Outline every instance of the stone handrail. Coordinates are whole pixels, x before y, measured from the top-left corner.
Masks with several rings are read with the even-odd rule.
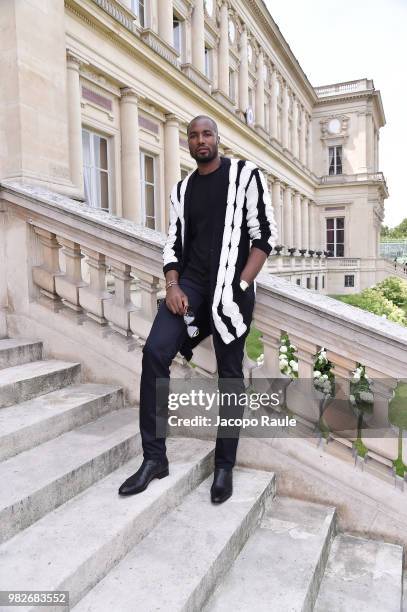
[[[362,173],[352,174],[347,174],[325,175],[320,178],[320,184],[335,183],[343,183],[365,181],[374,181],[381,182],[385,183],[385,178],[383,172],[379,172],[371,173],[366,172]]]
[[[318,97],[322,97],[361,91],[365,91],[373,88],[373,81],[369,79],[360,79],[352,81],[345,82],[324,86],[319,86],[314,88],[316,93]]]

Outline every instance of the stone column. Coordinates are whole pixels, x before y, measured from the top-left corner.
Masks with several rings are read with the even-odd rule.
[[[255,120],[257,125],[263,128],[265,127],[264,104],[264,76],[263,72],[264,66],[264,58],[263,53],[260,49],[257,62],[257,73],[256,96],[256,105]]]
[[[159,1],[158,14],[158,31],[159,35],[165,42],[173,47],[174,46],[173,37],[173,4],[172,0]]]
[[[308,134],[308,166],[309,170],[313,171],[313,149],[312,128],[312,119],[313,118],[309,117],[308,124],[309,129]]]
[[[319,226],[318,222],[317,211],[315,203],[309,200],[309,248],[313,250],[318,250],[319,244]]]
[[[153,31],[158,33],[159,29],[158,28],[158,3],[157,5],[158,0],[150,0],[147,4],[145,9],[146,15],[145,14],[146,20],[146,27],[151,28]],[[172,4],[171,0],[168,4]]]
[[[294,246],[293,243],[293,228],[292,205],[292,189],[287,185],[284,191],[283,202],[283,206],[284,244],[286,248],[290,248]]]
[[[307,197],[303,197],[302,202],[302,212],[301,216],[302,224],[302,248],[310,249],[309,240],[309,201]]]
[[[139,126],[138,125],[138,97],[135,91],[130,88],[121,88],[120,113],[121,143],[122,203],[122,216],[127,219],[140,223],[141,219],[140,174]]]
[[[63,0],[45,3],[37,2],[14,2],[10,0],[1,0],[0,5],[0,30],[1,34],[0,73],[0,114],[1,118],[0,179],[28,180],[46,187],[53,191],[80,198],[81,194],[71,180],[69,134],[67,101],[66,54],[66,19]]]
[[[242,112],[246,112],[248,105],[248,64],[247,47],[248,43],[247,38],[247,31],[244,25],[240,37],[240,42],[239,51],[240,57],[239,80],[239,107]]]
[[[81,194],[84,194],[83,160],[82,143],[81,97],[79,70],[81,62],[79,58],[69,51],[67,53],[67,92],[68,114],[69,140],[69,150],[70,170],[72,183],[76,186]]]
[[[205,53],[204,30],[204,11],[203,0],[195,0],[195,2],[192,14],[192,63],[196,69],[197,69],[203,74],[205,74]]]
[[[225,95],[229,96],[229,47],[228,24],[228,7],[226,1],[222,3],[220,10],[220,35],[218,51],[218,87]]]
[[[288,86],[285,82],[283,92],[283,97],[282,120],[282,144],[283,148],[288,149],[289,145],[289,123],[288,119],[289,109],[289,95]]]
[[[306,130],[307,126],[306,117],[306,113],[304,108],[302,108],[301,111],[301,127],[300,150],[300,162],[305,165],[306,163]]]
[[[301,230],[301,195],[297,190],[294,194],[293,219],[293,245],[298,249],[303,248],[301,243],[302,239]]]
[[[292,125],[292,152],[295,158],[299,158],[299,150],[298,127],[298,115],[299,111],[297,98],[294,96],[293,102]]]
[[[282,244],[282,230],[281,207],[281,184],[278,179],[274,179],[272,186],[272,203],[278,230],[278,237],[277,239],[280,244]]]
[[[270,130],[271,136],[277,139],[278,137],[278,103],[277,86],[278,84],[277,71],[274,69],[271,76],[271,90],[270,113]]]
[[[180,166],[179,124],[178,118],[173,114],[166,114],[165,116],[166,120],[164,128],[164,156],[165,178],[165,215],[166,221],[164,231],[166,231],[168,217],[169,201],[171,190],[174,184],[179,181],[181,177]]]

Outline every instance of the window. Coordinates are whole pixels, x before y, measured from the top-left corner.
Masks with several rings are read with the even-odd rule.
[[[347,287],[354,287],[354,275],[345,275],[344,278],[344,286]]]
[[[235,73],[236,72],[231,69],[229,71],[229,96],[234,102],[236,99],[236,80]]]
[[[299,278],[296,279],[296,284],[300,286],[301,284],[301,279]]]
[[[155,158],[147,153],[141,152],[140,154],[141,170],[141,196],[142,218],[142,224],[151,229],[156,229],[155,206]]]
[[[181,55],[182,51],[182,22],[175,14],[173,17],[173,45],[176,50],[177,50],[179,55]]]
[[[141,26],[144,27],[145,25],[145,10],[144,3],[145,5],[145,0],[131,0],[131,9],[137,16]]]
[[[329,175],[337,175],[342,174],[342,146],[334,146],[329,148]]]
[[[309,277],[307,277],[306,281],[306,285],[307,289],[310,289],[311,287],[311,278]]]
[[[344,257],[344,217],[339,217],[337,218],[330,218],[326,219],[326,250],[330,252],[334,257]]]
[[[325,277],[323,274],[322,279],[322,289],[326,288],[325,287]]]
[[[315,290],[318,290],[318,276],[315,276],[315,280],[314,284]]]
[[[207,47],[205,47],[205,74],[208,79],[212,79],[212,70],[211,59],[212,61],[211,53],[211,49]]]
[[[94,208],[100,208],[105,210],[109,210],[109,191],[110,181],[109,170],[108,139],[96,133],[83,129],[82,132],[82,140],[84,167],[84,176],[85,198],[88,205]]]

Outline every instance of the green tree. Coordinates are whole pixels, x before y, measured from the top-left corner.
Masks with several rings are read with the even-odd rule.
[[[388,277],[381,282],[377,284],[375,288],[377,288],[384,297],[392,302],[397,306],[404,306],[407,302],[407,282],[402,279],[395,277]]]

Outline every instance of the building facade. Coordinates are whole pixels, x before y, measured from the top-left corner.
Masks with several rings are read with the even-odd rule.
[[[355,292],[378,281],[383,273],[378,268],[380,227],[383,217],[383,200],[388,196],[385,179],[379,169],[379,132],[385,121],[380,93],[368,79],[313,88],[262,0],[44,0],[40,2],[5,0],[0,5],[0,23],[2,29],[0,123],[0,180],[16,179],[37,183],[152,229],[165,232],[168,224],[168,196],[172,184],[195,168],[187,147],[186,127],[193,115],[208,114],[219,124],[222,155],[253,159],[267,176],[282,248],[269,259],[269,270],[305,287],[327,293]]]

